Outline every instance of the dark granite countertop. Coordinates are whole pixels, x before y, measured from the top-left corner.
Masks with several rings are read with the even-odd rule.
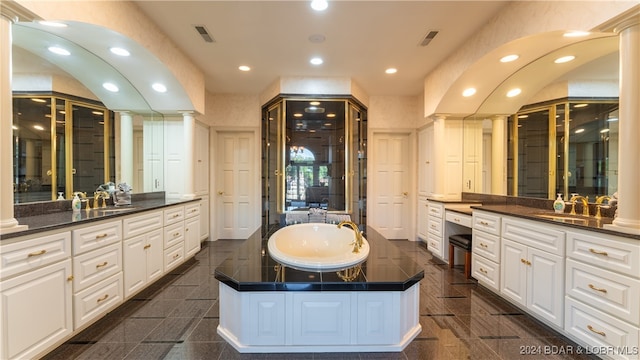
[[[569,228],[587,230],[636,239],[640,241],[640,235],[625,233],[610,227],[614,218],[608,217],[604,217],[597,219],[593,216],[569,215],[566,210],[564,214],[560,214],[560,218],[554,218],[557,214],[552,210],[543,209],[539,208],[519,205],[508,205],[488,204],[490,205],[472,206],[472,209],[482,210],[500,214],[522,218],[530,220],[534,220],[557,225],[565,226]]]
[[[62,229],[66,227],[74,226],[99,221],[114,219],[121,217],[174,205],[200,200],[199,198],[187,200],[167,200],[163,197],[161,198],[147,198],[142,200],[132,201],[132,205],[119,207],[116,209],[124,209],[119,211],[106,212],[99,209],[87,211],[83,208],[80,212],[75,213],[71,210],[70,205],[64,208],[53,208],[48,212],[36,213],[30,214],[24,210],[22,216],[16,218],[19,224],[29,226],[26,230],[1,235],[0,240],[6,240],[22,236],[34,234],[47,231]],[[109,206],[110,209],[114,209],[114,206]]]
[[[282,266],[269,256],[267,244],[270,232],[263,236],[260,229],[244,242],[242,246],[215,269],[215,278],[229,286],[237,291],[404,291],[420,281],[424,276],[424,270],[411,257],[371,228],[367,227],[365,237],[370,245],[370,252],[368,258],[362,263],[341,273],[334,271],[326,272],[304,271]],[[345,275],[352,277],[345,280]]]

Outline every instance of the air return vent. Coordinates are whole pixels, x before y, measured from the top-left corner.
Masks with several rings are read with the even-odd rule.
[[[427,46],[435,37],[438,33],[438,31],[432,30],[431,32],[430,30],[420,43],[419,45],[422,46]]]
[[[211,43],[215,42],[215,41],[209,34],[205,26],[203,25],[194,25],[194,27],[203,39],[205,41]]]

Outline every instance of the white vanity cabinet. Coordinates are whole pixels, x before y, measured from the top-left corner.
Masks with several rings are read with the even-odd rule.
[[[166,273],[177,266],[185,260],[185,242],[184,229],[185,207],[181,205],[170,207],[164,210],[164,230],[165,234],[163,262],[164,264],[164,272]]]
[[[201,220],[200,214],[201,202],[196,202],[185,205],[184,237],[185,239],[185,257],[188,258],[196,254],[201,248],[200,224]]]
[[[500,234],[501,229],[500,224],[500,216],[474,209],[472,216],[472,276],[482,284],[496,292],[499,292],[500,276],[500,249],[501,247]]]
[[[428,201],[427,231],[427,249],[435,256],[444,259],[443,247],[444,225],[444,217],[445,211],[443,203],[432,201]]]
[[[163,222],[164,214],[162,210],[146,213],[139,215],[134,215],[123,220],[124,237],[123,246],[124,284],[124,292],[125,298],[128,298],[141,290],[164,274],[163,258],[164,248],[163,240],[164,236]]]
[[[540,319],[561,329],[564,323],[564,262],[565,235],[562,229],[535,221],[506,217],[502,217],[501,238],[500,293],[505,297],[520,305]]]
[[[5,245],[0,245],[0,256],[2,263],[0,267],[0,359],[25,359],[38,357],[45,351],[63,340],[73,332],[72,293],[71,234],[68,230],[57,233],[46,233],[18,238]]]
[[[638,349],[640,339],[640,250],[637,240],[605,234],[595,234],[584,231],[572,230],[567,233],[565,330],[569,336],[580,342],[591,345],[617,349]],[[630,354],[613,354],[616,358],[638,358]]]
[[[74,254],[73,261],[73,287],[74,329],[78,330],[90,324],[124,301],[123,286],[122,245],[122,220],[102,221],[77,228],[72,231],[72,246]]]

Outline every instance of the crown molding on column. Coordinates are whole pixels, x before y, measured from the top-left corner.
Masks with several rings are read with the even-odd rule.
[[[598,31],[619,33],[623,30],[629,27],[640,24],[640,5],[637,5],[632,8],[624,12],[602,24],[597,28]]]
[[[19,21],[28,22],[38,20],[42,20],[42,18],[37,15],[24,7],[13,0],[2,0],[0,3],[0,15],[6,18],[15,23]]]

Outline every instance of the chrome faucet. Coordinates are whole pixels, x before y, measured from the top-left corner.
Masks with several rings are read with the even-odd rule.
[[[570,200],[572,205],[572,208],[570,214],[574,215],[576,214],[575,207],[575,203],[579,200],[582,204],[583,209],[582,211],[584,216],[589,216],[589,212],[588,197],[586,197],[578,195],[574,195]]]
[[[352,243],[354,246],[352,253],[359,253],[359,251],[363,244],[363,238],[361,233],[358,227],[358,225],[351,221],[341,221],[336,227],[340,228],[344,225],[348,225],[355,233],[355,239],[354,243]]]

